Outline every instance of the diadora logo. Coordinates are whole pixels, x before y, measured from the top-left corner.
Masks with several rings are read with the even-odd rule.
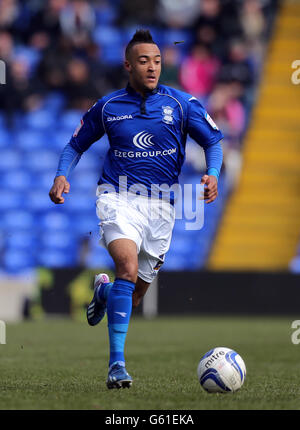
[[[146,132],[147,131],[142,131],[135,135],[133,139],[133,142],[135,146],[141,149],[146,149],[154,145],[154,143],[152,140],[154,137],[155,136],[151,134]]]
[[[133,119],[133,117],[130,113],[129,115],[111,116],[107,117],[107,121],[109,122],[113,121],[117,121],[129,119]]]

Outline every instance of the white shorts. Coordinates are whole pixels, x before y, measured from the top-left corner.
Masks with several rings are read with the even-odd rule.
[[[106,248],[112,240],[123,238],[130,239],[136,243],[138,256],[138,276],[146,282],[151,283],[157,274],[159,269],[164,261],[165,255],[169,248],[171,240],[175,219],[175,209],[169,202],[159,199],[151,199],[147,197],[125,192],[117,193],[105,193],[98,194],[99,187],[97,193],[96,212],[100,220],[100,232],[101,238],[99,243]]]

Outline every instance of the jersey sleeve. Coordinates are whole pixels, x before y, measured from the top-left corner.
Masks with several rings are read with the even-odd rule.
[[[85,151],[96,141],[100,139],[105,133],[102,120],[102,114],[103,102],[101,98],[100,100],[93,105],[84,115],[76,129],[73,134],[69,143],[77,152],[82,154]]]
[[[188,102],[187,129],[189,136],[205,149],[221,140],[224,136],[202,105],[195,97],[191,97]]]
[[[205,154],[208,175],[214,175],[218,180],[223,160],[223,153],[221,144],[219,142],[224,136],[202,105],[195,97],[191,97],[188,102],[187,132],[197,143],[203,147]]]

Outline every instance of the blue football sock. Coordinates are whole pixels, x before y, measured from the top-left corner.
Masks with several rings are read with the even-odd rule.
[[[134,283],[120,278],[116,278],[109,292],[107,300],[107,310],[108,326],[110,346],[110,355],[109,366],[117,361],[125,365],[124,350],[127,332],[132,309],[132,295],[135,287]]]
[[[99,285],[97,288],[97,296],[96,296],[98,301],[106,302],[108,297],[108,295],[113,284],[112,282],[108,283],[102,283],[99,289]]]

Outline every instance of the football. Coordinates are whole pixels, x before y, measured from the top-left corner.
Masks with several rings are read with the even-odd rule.
[[[208,393],[223,393],[234,392],[240,389],[245,381],[246,373],[246,367],[244,362],[240,355],[232,349],[224,347],[217,347],[207,352],[201,359],[198,365],[197,373],[200,384]]]

